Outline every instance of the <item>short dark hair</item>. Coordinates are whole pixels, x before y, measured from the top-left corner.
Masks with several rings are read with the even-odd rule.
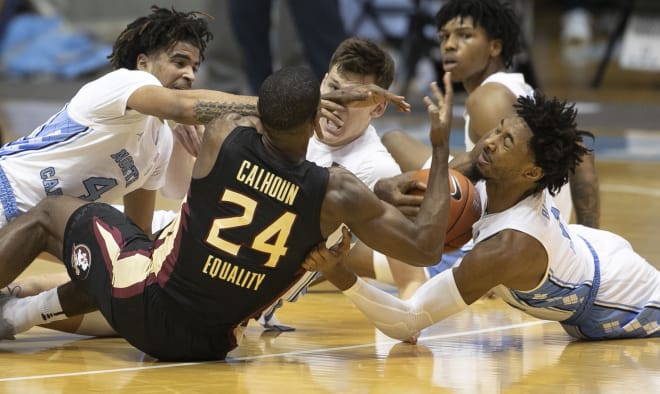
[[[444,4],[435,16],[435,21],[438,32],[449,21],[457,17],[463,18],[468,17],[472,17],[475,27],[482,26],[486,32],[487,36],[491,39],[501,39],[502,47],[501,57],[506,68],[512,65],[513,56],[520,51],[521,41],[521,31],[519,19],[509,4],[500,0],[450,0]]]
[[[320,101],[320,85],[318,80],[309,68],[301,66],[295,67],[285,67],[270,75],[262,84],[259,91],[257,109],[263,125],[267,129],[283,132],[295,131],[306,122],[316,117]]]
[[[385,89],[389,88],[394,78],[394,61],[389,53],[373,42],[364,38],[352,37],[341,42],[333,54],[330,61],[329,70],[335,65],[340,73],[345,72],[349,72],[361,75],[373,75],[375,78],[375,84]]]
[[[112,52],[108,57],[114,69],[124,68],[137,69],[137,58],[140,53],[150,55],[159,51],[168,49],[180,42],[186,42],[198,48],[200,53],[200,60],[204,59],[204,52],[207,44],[214,36],[209,32],[207,21],[199,16],[204,14],[197,12],[178,12],[173,8],[169,9],[151,6],[152,13],[146,16],[141,17],[130,23],[120,34],[114,43]]]
[[[588,135],[593,141],[594,135],[590,132],[577,129],[576,119],[577,113],[574,103],[569,104],[565,101],[560,101],[556,98],[547,99],[540,91],[536,90],[533,97],[527,96],[520,96],[514,106],[518,116],[524,120],[532,133],[529,145],[535,159],[535,164],[543,170],[543,177],[538,181],[534,192],[540,191],[547,187],[551,195],[555,195],[564,184],[568,181],[569,173],[574,173],[577,165],[583,161],[583,156],[593,150],[584,146],[583,137]]]

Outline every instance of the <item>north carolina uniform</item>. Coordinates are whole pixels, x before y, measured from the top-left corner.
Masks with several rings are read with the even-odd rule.
[[[533,88],[525,82],[523,74],[518,73],[500,72],[492,74],[483,81],[480,86],[490,83],[495,83],[503,85],[517,97],[533,95]],[[471,241],[459,249],[453,252],[445,254],[439,264],[426,268],[427,276],[431,277],[453,266],[460,261],[467,252],[472,249],[473,245]],[[569,222],[572,210],[572,204],[570,192],[570,186],[568,183],[563,186],[558,194],[553,197],[558,208],[564,220]],[[470,116],[466,110],[463,114],[465,122],[464,132],[466,152],[470,151],[474,148],[476,141],[472,141],[469,134],[470,120]],[[430,168],[430,159],[423,167]]]
[[[324,144],[315,137],[310,139],[307,152],[307,159],[322,167],[341,166],[352,173],[372,190],[379,179],[391,177],[401,173],[400,168],[387,149],[382,143],[374,127],[370,124],[365,132],[360,136],[346,145],[335,147]]]
[[[173,137],[170,128],[156,117],[145,115],[127,108],[127,100],[134,91],[145,85],[161,85],[156,77],[147,72],[123,69],[119,69],[83,86],[65,107],[29,135],[7,144],[0,149],[0,200],[2,211],[0,215],[0,226],[31,208],[48,195],[67,195],[81,198],[88,201],[111,202],[139,188],[154,190],[160,188],[164,183],[166,166],[172,151]]]
[[[548,257],[548,266],[545,276],[533,290],[523,292],[509,289],[501,285],[494,289],[495,294],[511,305],[535,317],[561,322],[566,331],[574,337],[588,339],[603,339],[660,336],[660,272],[635,252],[627,241],[616,234],[579,225],[567,225],[561,217],[550,194],[546,190],[526,198],[504,212],[485,215],[472,226],[475,245],[501,231],[511,229],[527,234],[542,243]],[[484,181],[477,184],[481,196],[485,196]]]
[[[307,161],[297,165],[286,165],[271,161],[258,133],[252,128],[238,127],[225,139],[211,173],[204,178],[192,180],[187,197],[177,218],[162,230],[153,243],[144,240],[118,211],[105,204],[96,204],[77,210],[68,224],[65,245],[66,265],[72,278],[94,297],[102,313],[117,332],[136,347],[161,360],[190,360],[221,359],[238,344],[243,326],[285,293],[305,272],[301,265],[310,249],[323,240],[320,230],[320,213],[328,182],[328,170]]]

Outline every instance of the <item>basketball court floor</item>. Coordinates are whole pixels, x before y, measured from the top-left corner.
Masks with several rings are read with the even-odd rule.
[[[595,342],[573,341],[557,323],[534,319],[496,300],[481,300],[467,310],[425,330],[416,346],[398,342],[379,333],[344,296],[328,285],[315,287],[297,303],[285,305],[277,315],[282,323],[297,328],[289,333],[266,332],[252,323],[241,346],[223,362],[187,363],[165,363],[154,360],[117,338],[89,338],[36,328],[18,336],[16,341],[0,341],[0,392],[17,393],[128,392],[135,393],[217,392],[230,393],[582,393],[660,392],[660,342],[657,338]],[[545,93],[578,102],[580,126],[596,133],[597,166],[601,193],[601,227],[622,235],[656,267],[660,266],[660,77],[657,72],[634,72],[620,69],[613,59],[599,89],[588,88],[595,68],[594,60],[578,65],[563,62],[558,41],[549,35],[538,36],[533,51],[535,66]],[[399,126],[425,139],[425,114],[418,97],[410,97],[417,112],[407,117],[390,111],[378,124],[380,131]],[[26,272],[26,276],[62,269],[54,263],[41,259]],[[457,100],[454,147],[460,150],[460,96]],[[24,103],[4,97],[4,107],[20,110]],[[56,98],[44,103],[30,98],[36,109],[53,104]],[[536,31],[543,31],[546,19],[540,18]]]

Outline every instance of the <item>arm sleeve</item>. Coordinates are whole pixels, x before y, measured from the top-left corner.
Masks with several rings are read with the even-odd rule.
[[[421,286],[409,300],[402,300],[383,291],[367,283],[359,278],[353,286],[343,292],[374,325],[387,336],[404,341],[418,335],[421,330],[441,320],[465,309],[467,305],[462,298],[456,286],[452,270],[446,270],[432,278]]]

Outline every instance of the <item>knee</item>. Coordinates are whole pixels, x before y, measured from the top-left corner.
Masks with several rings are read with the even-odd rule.
[[[381,138],[381,142],[385,145],[388,150],[392,147],[396,146],[408,136],[405,133],[399,130],[393,130],[384,133]]]

